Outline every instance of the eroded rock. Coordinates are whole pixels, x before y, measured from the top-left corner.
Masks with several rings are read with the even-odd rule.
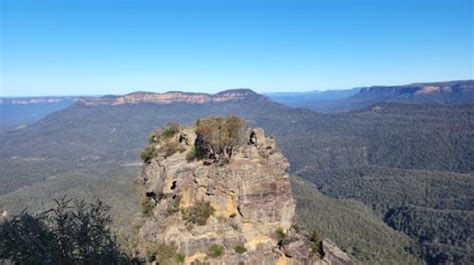
[[[311,251],[304,236],[292,232],[283,240],[276,235],[277,230],[287,233],[290,229],[295,211],[295,204],[291,191],[288,171],[289,163],[279,150],[274,139],[266,136],[262,129],[248,129],[245,136],[247,140],[234,151],[228,163],[211,163],[197,159],[191,160],[186,158],[193,149],[196,136],[192,128],[184,128],[168,141],[175,142],[177,151],[170,155],[159,154],[144,165],[143,172],[140,181],[139,190],[144,198],[153,199],[156,203],[151,215],[143,218],[138,237],[138,247],[142,256],[146,256],[145,250],[147,245],[157,243],[173,245],[186,257],[185,262],[189,264],[195,260],[212,264],[237,264],[241,262],[248,264],[323,264],[321,259]],[[190,212],[202,202],[208,202],[214,210],[203,226],[189,220]],[[217,256],[209,252],[213,245],[222,246],[223,252]],[[157,143],[157,151],[163,145],[168,143]],[[239,246],[241,254],[235,250]]]

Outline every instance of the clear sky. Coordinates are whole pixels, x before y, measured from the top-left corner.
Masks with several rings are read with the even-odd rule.
[[[259,92],[296,91],[338,89],[372,85],[406,84],[411,82],[473,79],[473,26],[473,0],[405,0],[265,1],[82,1],[66,0],[49,1],[1,0],[1,85],[0,96],[79,95],[122,94],[138,90],[161,92],[171,90],[214,92],[232,88],[251,88]]]

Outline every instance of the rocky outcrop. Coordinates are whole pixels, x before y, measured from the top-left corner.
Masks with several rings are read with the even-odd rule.
[[[147,214],[141,219],[138,237],[138,249],[142,256],[148,256],[148,262],[154,262],[147,251],[152,245],[163,244],[175,247],[187,264],[202,262],[213,264],[332,264],[333,259],[326,261],[312,248],[308,238],[292,229],[292,222],[295,211],[295,205],[287,172],[288,162],[279,150],[274,139],[265,135],[263,129],[248,129],[245,134],[247,141],[236,149],[227,163],[221,164],[190,158],[190,154],[194,153],[196,134],[193,128],[182,128],[168,139],[159,141],[153,145],[155,156],[144,165],[143,172],[137,184]],[[170,145],[174,147],[173,152],[165,152]],[[193,217],[200,221],[194,223]]]
[[[328,264],[337,265],[348,265],[353,264],[350,259],[345,252],[341,251],[334,243],[328,240],[324,240],[322,243],[322,250],[324,254],[324,261],[328,263]]]
[[[89,106],[110,105],[136,104],[141,103],[163,104],[180,103],[200,104],[209,103],[232,102],[247,101],[268,100],[265,97],[260,95],[249,89],[233,89],[214,94],[199,93],[173,92],[160,93],[144,92],[136,92],[121,96],[106,96],[94,99],[80,99],[78,103]]]

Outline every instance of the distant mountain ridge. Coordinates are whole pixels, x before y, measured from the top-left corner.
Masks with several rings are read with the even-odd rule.
[[[0,105],[18,105],[39,104],[52,104],[64,102],[73,102],[78,100],[78,97],[72,96],[45,96],[43,97],[0,97]]]
[[[431,82],[391,86],[375,86],[336,91],[330,91],[317,93],[313,92],[303,93],[279,93],[267,94],[273,100],[292,107],[299,107],[308,108],[320,112],[344,112],[362,109],[374,104],[386,103],[425,104],[458,105],[463,105],[474,104],[474,80],[463,80],[459,81]]]
[[[353,97],[372,97],[374,96],[389,102],[420,103],[465,104],[470,103],[474,103],[474,80],[468,80],[464,81],[455,81],[426,83],[420,83],[398,86],[374,86],[360,89],[362,90]]]
[[[227,90],[215,94],[182,92],[178,91],[172,91],[163,93],[143,92],[144,91],[135,92],[121,96],[106,96],[94,99],[80,99],[79,104],[90,106],[110,105],[114,106],[116,105],[145,103],[162,104],[183,103],[200,104],[220,102],[238,102],[245,101],[249,102],[260,101],[269,101],[266,97],[258,94],[250,89],[233,89]]]

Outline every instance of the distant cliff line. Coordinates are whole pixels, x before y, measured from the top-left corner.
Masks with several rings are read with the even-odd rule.
[[[114,106],[116,105],[145,103],[160,104],[185,103],[197,104],[214,103],[234,102],[249,101],[253,102],[258,101],[265,101],[269,99],[249,89],[231,89],[214,94],[200,93],[194,93],[174,91],[162,93],[144,92],[135,92],[121,96],[105,96],[98,98],[90,99],[79,99],[79,104],[90,106],[110,105]]]

